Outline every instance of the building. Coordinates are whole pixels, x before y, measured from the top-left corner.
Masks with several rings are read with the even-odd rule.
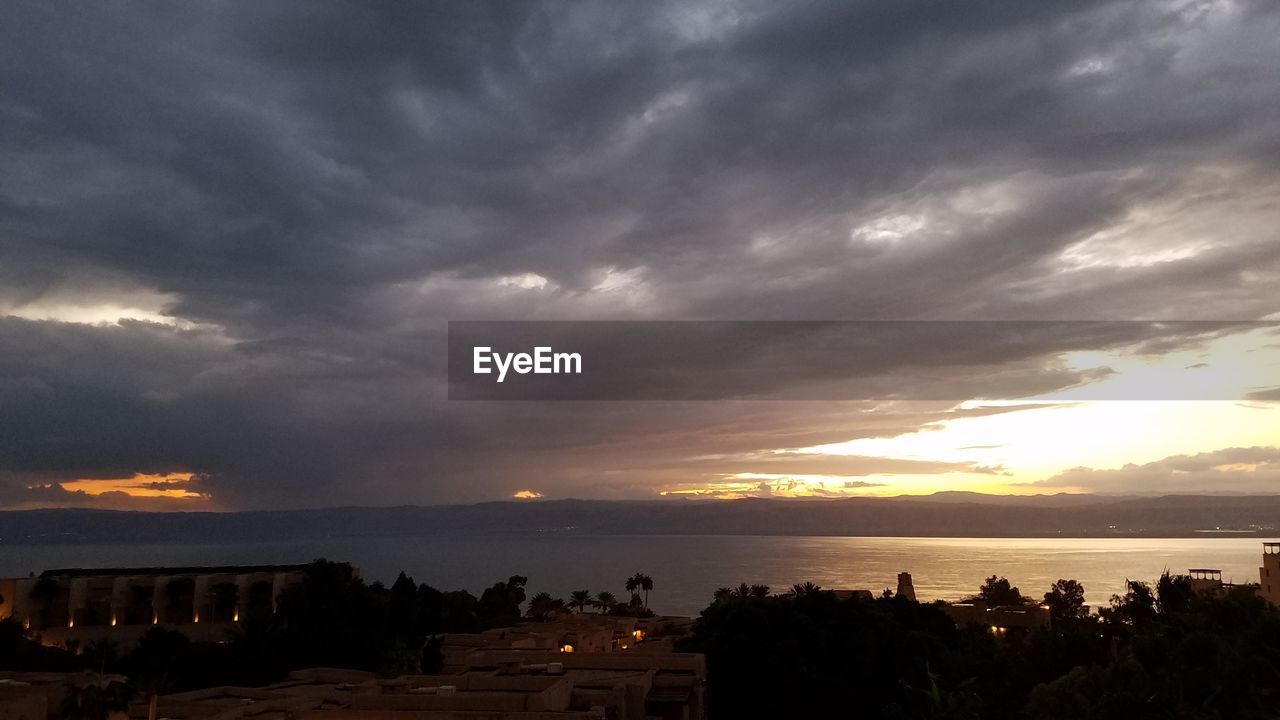
[[[647,633],[639,624],[643,622],[631,617],[588,614],[565,615],[553,621],[524,623],[513,627],[498,628],[479,633],[448,633],[439,636],[445,671],[453,671],[466,667],[471,653],[478,650],[518,649],[523,650],[549,650],[568,653],[576,652],[603,653],[632,649]]]
[[[1198,594],[1218,596],[1222,596],[1230,586],[1223,582],[1221,570],[1213,568],[1192,568],[1187,571],[1191,581],[1192,590]]]
[[[306,565],[274,565],[268,566],[162,567],[49,570],[32,577],[0,580],[0,618],[16,618],[48,645],[61,645],[73,649],[95,639],[110,638],[126,648],[137,642],[150,627],[161,626],[180,631],[197,641],[224,640],[227,630],[249,613],[273,611],[280,591],[301,581]]]
[[[154,710],[144,701],[131,707],[130,718],[142,720],[152,716],[181,720],[239,720],[246,717],[269,720],[600,720],[701,720],[705,717],[705,663],[701,655],[624,652],[573,652],[510,649],[474,651],[470,665],[456,673],[436,675],[407,675],[385,680],[367,672],[322,668],[292,672],[286,681],[260,688],[220,687],[157,697]]]
[[[986,628],[994,635],[1001,637],[1024,634],[1036,628],[1048,625],[1050,621],[1050,614],[1048,608],[1042,605],[990,606],[980,600],[957,603],[939,603],[939,608],[959,626],[978,625]]]
[[[1260,578],[1259,595],[1274,604],[1280,606],[1280,542],[1264,542],[1263,547],[1262,565],[1259,570]]]
[[[0,679],[0,719],[7,720],[45,720],[49,707],[46,693],[39,688],[20,680]]]

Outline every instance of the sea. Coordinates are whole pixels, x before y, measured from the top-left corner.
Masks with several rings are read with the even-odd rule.
[[[392,583],[401,571],[440,590],[465,589],[477,594],[495,582],[517,574],[528,578],[527,593],[546,591],[560,598],[575,590],[610,591],[625,599],[624,580],[639,571],[654,579],[649,606],[659,614],[696,615],[710,603],[715,589],[744,583],[768,585],[777,592],[808,580],[829,589],[866,589],[877,593],[896,586],[898,572],[911,572],[919,600],[957,600],[975,592],[987,576],[1004,576],[1029,596],[1038,598],[1060,577],[1082,582],[1090,605],[1105,606],[1112,594],[1123,593],[1126,579],[1152,581],[1165,570],[1177,573],[1193,568],[1216,568],[1229,583],[1257,582],[1263,543],[1275,538],[1214,536],[1173,539],[1083,539],[739,536],[693,535],[567,535],[554,533],[504,536],[340,537],[322,540],[202,544],[0,545],[0,577],[19,577],[53,568],[68,568],[301,563],[320,558],[353,563],[368,582]]]

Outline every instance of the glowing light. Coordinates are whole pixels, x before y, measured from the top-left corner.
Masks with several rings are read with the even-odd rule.
[[[188,471],[162,474],[151,474],[137,473],[127,478],[82,478],[59,483],[67,492],[80,492],[95,496],[117,491],[133,497],[160,497],[182,499],[204,499],[207,495],[191,490],[188,485],[196,475]]]
[[[523,489],[513,493],[512,497],[516,499],[538,499],[544,497],[543,494],[537,491],[527,489]]]
[[[565,644],[559,649],[563,653],[574,653],[574,646],[571,644]]]

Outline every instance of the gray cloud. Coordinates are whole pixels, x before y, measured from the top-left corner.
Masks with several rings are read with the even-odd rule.
[[[1095,492],[1129,494],[1224,493],[1260,493],[1273,494],[1280,491],[1280,448],[1268,447],[1229,448],[1207,453],[1171,456],[1157,461],[1143,464],[1129,464],[1116,469],[1075,468],[1035,484],[1050,487],[1079,487]]]
[[[343,3],[154,5],[15,3],[0,30],[0,316],[0,346],[0,487],[174,470],[207,474],[207,491],[228,507],[475,500],[531,485],[561,495],[644,496],[678,458],[759,451],[912,431],[957,412],[938,404],[866,411],[874,405],[461,406],[443,402],[443,323],[449,319],[715,318],[722,319],[1256,319],[1278,311],[1273,291],[1280,277],[1278,188],[1280,9],[1268,2],[932,3],[461,3],[377,6]],[[1027,349],[1021,366],[939,363],[936,382],[972,385],[993,377],[1032,389],[1070,383],[1053,361],[1062,341]],[[173,322],[90,325],[37,319],[114,305]]]

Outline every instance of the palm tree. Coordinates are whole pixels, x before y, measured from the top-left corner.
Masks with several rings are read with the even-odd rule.
[[[734,589],[727,587],[721,587],[714,592],[713,597],[714,604],[724,604],[732,600],[734,596]]]
[[[816,593],[820,590],[819,586],[810,581],[800,584],[796,584],[792,586],[792,593],[797,598]]]
[[[587,605],[592,604],[592,595],[589,590],[584,589],[582,590],[576,590],[571,593],[569,607],[576,607],[579,613],[585,612]]]
[[[615,595],[608,591],[601,591],[596,596],[596,598],[592,605],[607,614],[611,609],[617,605],[617,600]]]
[[[769,585],[757,584],[750,587],[751,595],[756,598],[762,599],[768,597],[770,589]]]
[[[637,572],[626,581],[625,587],[634,597],[638,595],[637,591],[644,591],[643,607],[648,610],[648,594],[653,588],[653,580],[648,576],[642,573]]]
[[[527,614],[530,618],[540,621],[544,621],[552,617],[558,612],[563,609],[565,604],[563,600],[554,598],[548,592],[539,592],[530,599]]]
[[[62,705],[62,715],[69,720],[105,720],[113,714],[126,712],[134,691],[129,685],[92,673],[87,673],[84,678],[68,690]]]
[[[116,641],[106,638],[91,640],[83,650],[82,655],[87,665],[93,668],[99,673],[105,674],[109,668],[113,668],[117,662],[119,645]]]
[[[742,599],[747,599],[753,596],[751,587],[744,582],[735,588],[734,593],[737,598]]]

